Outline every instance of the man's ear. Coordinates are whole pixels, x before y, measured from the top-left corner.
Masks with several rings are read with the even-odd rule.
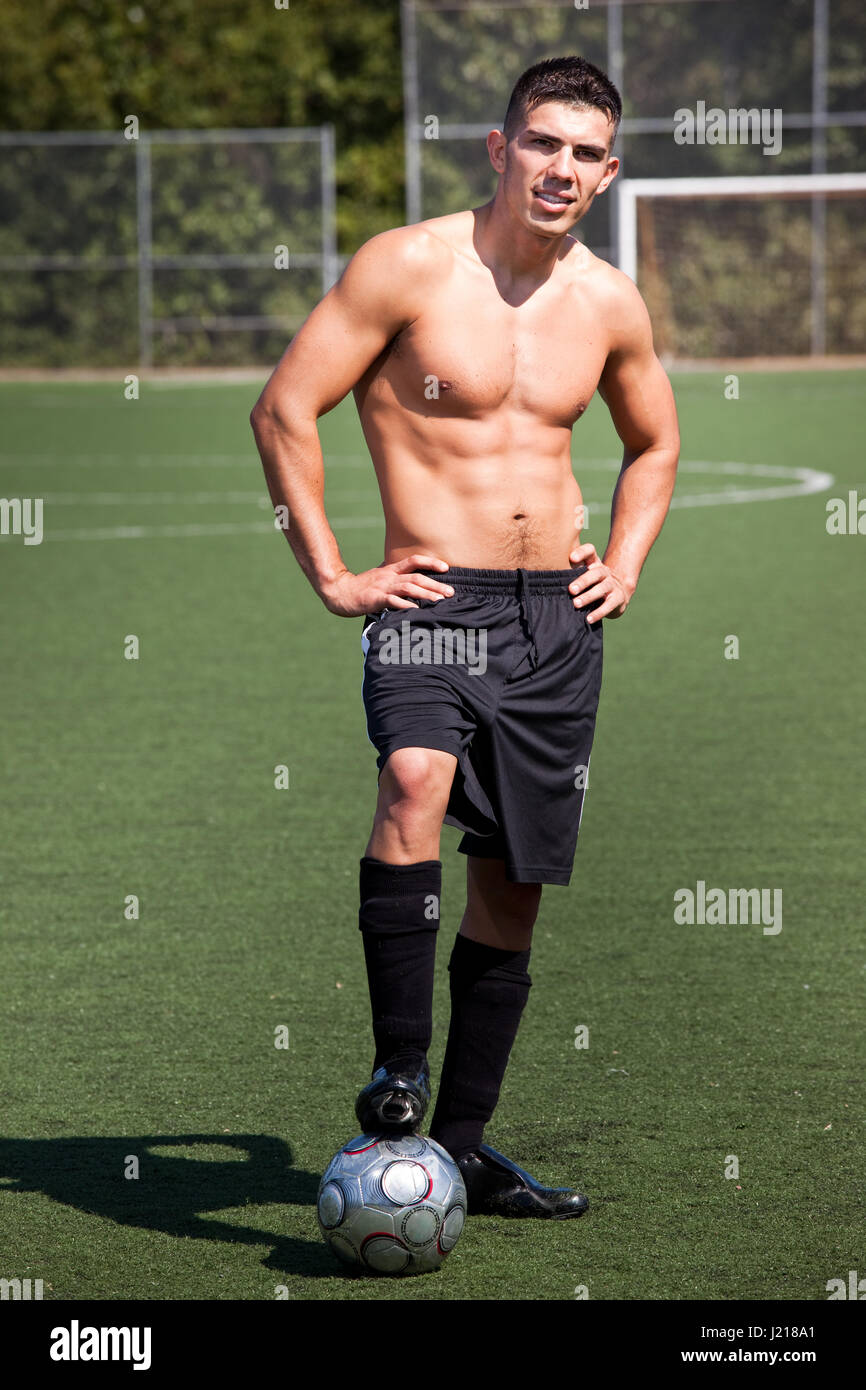
[[[611,156],[608,161],[608,168],[595,193],[603,193],[610,185],[616,176],[620,166],[620,161],[618,157]]]
[[[498,173],[504,172],[505,166],[505,148],[508,140],[501,130],[492,130],[487,137],[487,149],[491,164]]]

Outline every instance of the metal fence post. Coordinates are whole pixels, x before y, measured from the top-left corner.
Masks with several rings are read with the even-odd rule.
[[[339,273],[337,253],[335,132],[333,124],[323,124],[321,128],[322,224],[322,291],[324,295],[335,284]]]
[[[139,335],[139,366],[152,367],[153,347],[153,298],[152,243],[151,158],[151,149],[149,137],[146,133],[140,133],[136,148],[137,246]]]
[[[419,116],[418,91],[417,39],[414,0],[401,0],[402,65],[403,69],[405,172],[406,194],[406,224],[413,224],[419,221],[422,215],[421,170],[421,158],[418,143]]]
[[[623,18],[620,0],[612,0],[607,9],[607,75],[621,94],[623,87]],[[611,258],[616,255],[616,249],[619,243],[619,220],[620,212],[619,183],[625,172],[623,157],[624,149],[624,134],[621,125],[617,135],[618,147],[617,154],[620,160],[621,167],[610,189],[609,210],[609,239]]]
[[[812,172],[818,174],[826,173],[826,128],[828,33],[828,0],[814,0],[813,21],[812,108],[813,123],[811,133],[812,159]],[[826,197],[822,193],[812,197],[811,317],[811,351],[813,355],[824,355],[826,351]]]

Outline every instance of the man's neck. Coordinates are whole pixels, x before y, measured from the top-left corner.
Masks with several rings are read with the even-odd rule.
[[[491,202],[475,210],[474,246],[479,257],[491,271],[500,289],[531,291],[545,282],[550,276],[568,234],[554,237],[546,237],[529,231],[515,220],[499,190]]]

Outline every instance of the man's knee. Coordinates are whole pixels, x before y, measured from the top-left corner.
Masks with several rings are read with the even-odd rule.
[[[403,748],[392,753],[383,767],[379,785],[379,808],[403,806],[414,807],[441,807],[443,816],[446,809],[457,761],[456,756],[439,750],[422,748]]]
[[[420,859],[438,858],[441,826],[446,812],[457,759],[455,755],[438,750],[411,747],[394,751],[384,764],[380,778],[378,802],[367,854],[391,862],[413,862]]]

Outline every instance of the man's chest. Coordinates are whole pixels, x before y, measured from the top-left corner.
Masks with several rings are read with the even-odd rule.
[[[377,385],[402,403],[430,415],[485,416],[500,409],[524,412],[554,426],[570,426],[585,410],[595,390],[607,356],[608,335],[589,310],[571,302],[563,306],[550,295],[544,303],[513,307],[490,295],[470,299],[451,293],[439,297],[393,340],[380,365]]]

